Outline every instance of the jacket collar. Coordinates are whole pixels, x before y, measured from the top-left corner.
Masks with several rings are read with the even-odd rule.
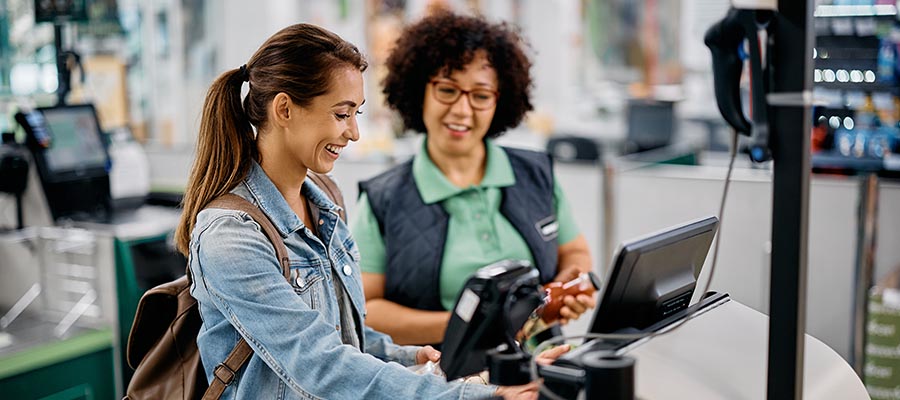
[[[267,216],[282,236],[286,237],[292,233],[305,227],[302,221],[290,207],[275,185],[258,163],[254,161],[248,174],[243,183],[253,200]],[[334,218],[338,218],[338,213],[341,209],[320,189],[307,177],[302,186],[301,191],[310,203],[319,210],[318,215],[332,213]]]

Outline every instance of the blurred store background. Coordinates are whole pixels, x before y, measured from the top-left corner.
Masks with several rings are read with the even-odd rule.
[[[704,32],[725,14],[730,2],[722,0],[120,0],[0,0],[0,131],[7,133],[0,157],[19,152],[30,167],[20,180],[12,164],[1,164],[0,207],[0,392],[12,397],[119,398],[130,373],[122,357],[136,302],[145,289],[183,273],[184,259],[172,251],[170,237],[179,213],[177,207],[190,169],[205,89],[221,72],[243,65],[260,43],[282,27],[299,22],[320,24],[359,46],[371,64],[365,75],[367,100],[360,121],[361,139],[347,148],[334,171],[352,213],[358,182],[411,157],[422,137],[399,129],[399,120],[384,106],[379,89],[386,56],[403,25],[439,8],[515,23],[529,42],[534,64],[534,109],[523,124],[498,140],[505,145],[546,150],[555,157],[557,173],[590,246],[602,277],[618,242],[690,219],[717,213],[725,175],[731,132],[715,105],[710,52],[703,43]],[[900,21],[895,0],[821,0],[815,10],[814,126],[811,135],[812,172],[809,213],[807,331],[842,355],[868,383],[873,398],[900,385],[900,354],[882,350],[900,345],[900,271],[900,68]],[[761,312],[768,312],[772,182],[771,163],[754,164],[739,155],[722,229],[719,265],[712,287]],[[108,173],[108,188],[83,176],[51,178],[35,165],[24,146],[30,136],[15,114],[58,104],[61,85],[68,89],[67,104],[94,104],[108,155],[97,168]],[[100,210],[82,190],[107,190],[112,200]],[[571,333],[585,330],[589,317],[565,327]]]

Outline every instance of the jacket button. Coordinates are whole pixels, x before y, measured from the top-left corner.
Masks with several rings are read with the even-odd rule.
[[[323,225],[324,224],[324,220],[322,219],[321,218],[318,222],[319,225]]]
[[[296,285],[301,288],[303,288],[305,285],[305,280],[301,277],[297,277],[295,281]]]
[[[350,275],[352,274],[352,270],[350,266],[345,264],[342,269],[344,274],[349,276]]]

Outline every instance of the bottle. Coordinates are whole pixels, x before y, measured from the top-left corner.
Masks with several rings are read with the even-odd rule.
[[[863,104],[857,111],[856,120],[856,125],[859,129],[863,129],[867,130],[876,128],[880,126],[881,122],[876,109],[873,98],[871,93],[866,93]]]
[[[600,287],[599,280],[593,272],[582,273],[576,278],[568,282],[550,282],[544,286],[545,295],[544,299],[544,303],[537,311],[545,323],[549,324],[556,321],[560,318],[560,311],[564,304],[563,300],[566,295],[576,296],[580,294],[592,295]]]
[[[517,340],[522,343],[524,348],[530,351],[535,349],[540,342],[559,333],[553,333],[553,325],[560,317],[559,313],[563,305],[563,300],[566,295],[576,296],[580,294],[591,295],[599,289],[600,285],[599,280],[593,272],[583,273],[569,282],[550,282],[543,287],[544,293],[544,303],[533,312],[524,323],[522,328],[517,335]]]
[[[895,45],[891,38],[892,37],[881,37],[879,44],[879,50],[877,54],[877,82],[887,85],[892,85],[895,81],[896,54]]]
[[[862,106],[857,110],[856,117],[856,125],[846,138],[842,138],[846,143],[840,143],[841,153],[850,156],[861,158],[866,155],[867,144],[870,138],[878,129],[882,125],[871,93],[866,93]]]
[[[900,148],[900,96],[894,94],[893,98],[894,112],[893,116],[894,118],[893,124],[887,136],[888,144],[888,153],[891,154],[896,153]]]

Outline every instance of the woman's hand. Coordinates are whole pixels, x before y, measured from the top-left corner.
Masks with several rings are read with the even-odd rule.
[[[500,386],[495,393],[496,396],[500,396],[507,400],[533,400],[538,398],[539,381],[535,381],[525,385],[515,386]],[[571,345],[562,345],[544,351],[537,355],[535,360],[538,365],[550,365],[559,357],[567,352],[571,349]]]
[[[441,352],[435,349],[431,345],[426,345],[418,350],[416,354],[416,364],[418,365],[427,363],[429,361],[436,362],[440,361],[441,357]]]
[[[577,296],[566,295],[563,299],[564,306],[560,308],[560,323],[564,325],[570,321],[578,318],[589,309],[596,307],[596,302],[593,296],[582,294]]]
[[[532,382],[527,384],[518,386],[499,386],[495,393],[495,396],[499,396],[506,400],[534,400],[538,398],[538,392],[539,384],[536,382]]]
[[[557,282],[568,282],[576,278],[582,273],[591,271],[592,261],[588,244],[583,235],[579,234],[576,238],[565,244],[560,245],[558,249],[558,266],[557,275],[553,280]],[[566,296],[563,303],[564,305],[560,310],[560,323],[565,324],[572,319],[576,319],[588,309],[595,307],[596,303],[592,296],[583,296],[579,295],[578,297]]]
[[[550,365],[559,357],[566,353],[571,349],[571,345],[565,344],[548,349],[543,351],[535,357],[535,362],[539,365],[546,366]]]

